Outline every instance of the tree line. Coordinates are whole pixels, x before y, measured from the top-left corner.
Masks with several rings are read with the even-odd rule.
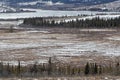
[[[40,18],[28,18],[24,19],[24,20],[23,24],[35,26],[42,27],[61,27],[76,28],[113,28],[120,27],[120,17],[105,19],[97,17],[92,19],[84,19],[86,20],[82,19],[78,19],[69,21],[64,21],[66,20],[57,22],[54,20],[49,20],[42,17],[38,17]]]
[[[9,63],[6,65],[3,64],[3,62],[0,62],[0,77],[40,77],[47,76],[45,77],[50,76],[57,76],[55,77],[60,76],[79,76],[86,75],[84,76],[91,75],[102,75],[106,74],[113,75],[120,75],[120,66],[119,62],[114,63],[116,64],[105,65],[107,66],[103,65],[99,65],[101,64],[87,62],[85,65],[81,66],[80,65],[78,66],[69,64],[65,64],[58,62],[60,63],[53,63],[51,59],[52,58],[49,58],[48,63],[45,63],[41,64],[35,63],[32,65],[22,66],[20,61],[18,61],[18,65],[14,66],[16,65],[10,65]]]

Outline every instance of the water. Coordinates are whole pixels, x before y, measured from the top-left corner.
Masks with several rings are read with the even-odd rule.
[[[17,13],[0,13],[0,19],[10,19],[23,18],[36,17],[42,17],[55,16],[67,16],[65,15],[72,16],[77,16],[78,14],[81,15],[81,14],[92,15],[104,13],[109,14],[116,13],[114,14],[119,13],[120,15],[120,12],[104,12],[90,11],[60,11],[46,10],[35,9],[31,9],[29,10],[34,10],[37,12],[31,12]]]

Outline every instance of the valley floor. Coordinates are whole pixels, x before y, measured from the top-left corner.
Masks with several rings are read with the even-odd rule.
[[[85,62],[96,62],[96,63],[105,65],[108,64],[113,63],[120,60],[120,34],[119,29],[80,29],[60,28],[38,28],[40,29],[34,28],[18,28],[12,33],[9,32],[9,28],[7,29],[1,29],[0,32],[0,60],[5,64],[9,63],[12,65],[16,65],[18,64],[18,60],[20,60],[22,65],[25,65],[32,64],[36,62],[41,63],[46,63],[48,62],[48,58],[50,57],[54,58],[52,60],[56,62],[56,61],[60,62],[73,64],[76,65],[83,65],[87,63]]]

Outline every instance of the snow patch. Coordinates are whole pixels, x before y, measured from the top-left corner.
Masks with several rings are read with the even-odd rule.
[[[111,37],[106,38],[110,40],[120,41],[120,36],[113,36]]]
[[[99,32],[100,31],[101,32],[102,31],[106,32],[104,31],[116,31],[116,29],[80,29],[80,31],[93,31],[97,32],[95,31]]]

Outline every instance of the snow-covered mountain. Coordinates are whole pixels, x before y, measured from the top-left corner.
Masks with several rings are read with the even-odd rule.
[[[11,7],[7,5],[7,3],[1,1],[0,4],[0,13],[3,12],[15,12],[16,10],[16,9]]]
[[[100,5],[105,4],[112,3],[116,1],[119,1],[117,0],[0,0],[0,2],[4,3],[9,6],[17,8],[15,7],[20,8],[20,7],[24,8],[22,7],[27,8],[35,8],[48,9],[52,9],[57,10],[55,9],[59,10],[57,9],[62,10],[75,10],[73,9],[81,10],[79,9],[87,6]],[[105,6],[101,7],[104,8],[104,7]]]
[[[54,3],[59,2],[67,4],[77,3],[88,4],[95,4],[106,3],[114,1],[117,1],[115,0],[2,0],[0,1],[4,1],[12,3],[15,3],[13,4],[18,3],[24,2],[22,3],[26,2],[30,2],[39,1],[44,1],[42,2],[46,1],[50,1]]]
[[[10,6],[8,2],[5,2],[1,1],[0,4],[0,13],[10,13],[23,12],[32,12],[34,11],[24,10],[19,7],[14,7]]]
[[[18,3],[18,5],[22,6],[26,6],[29,5],[27,6],[32,5],[30,6],[39,4],[43,5],[41,4],[48,5],[61,5],[65,3],[58,2],[46,1],[38,0],[39,1],[27,2],[22,3],[24,2]]]

